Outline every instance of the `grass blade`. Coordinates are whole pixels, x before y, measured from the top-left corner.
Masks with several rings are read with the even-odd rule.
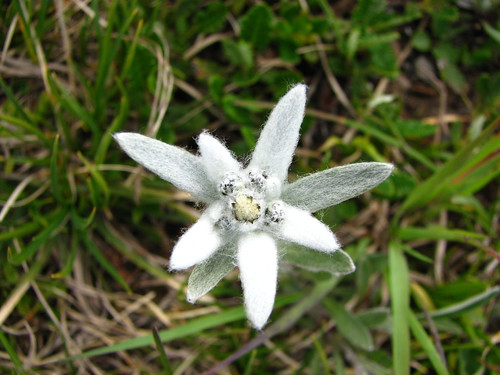
[[[73,270],[74,263],[78,250],[78,237],[75,229],[73,227],[71,238],[71,247],[68,255],[67,256],[66,263],[62,269],[58,272],[51,274],[51,278],[55,279],[59,278],[63,278],[70,274]]]
[[[125,95],[124,91],[120,103],[120,107],[119,112],[117,116],[113,121],[110,127],[106,131],[99,144],[94,161],[96,165],[100,165],[104,162],[106,155],[108,149],[112,139],[112,134],[118,131],[122,126],[125,120],[129,110],[129,104],[128,99]]]
[[[15,367],[17,374],[23,375],[27,374],[27,372],[23,370],[21,361],[19,358],[15,349],[11,344],[9,340],[2,330],[0,330],[0,342],[7,352],[12,362],[12,363]]]
[[[445,188],[449,186],[449,182],[453,179],[462,168],[470,162],[470,158],[476,156],[474,150],[481,149],[481,145],[491,139],[498,124],[494,123],[487,128],[473,141],[467,144],[447,162],[440,168],[429,178],[410,194],[399,208],[394,218],[394,222],[398,222],[402,214],[410,210],[421,206],[427,203],[433,199]]]
[[[67,210],[60,209],[55,216],[48,226],[37,235],[30,244],[23,249],[18,253],[12,256],[10,262],[15,265],[19,265],[31,258],[41,247],[45,243],[49,240],[49,239],[54,233],[61,225],[67,216]]]
[[[169,329],[160,331],[159,336],[162,342],[166,342],[196,334],[217,326],[244,319],[245,315],[243,307],[237,307],[220,313],[202,317],[191,321],[183,325]],[[109,353],[113,353],[153,345],[154,343],[153,334],[137,337],[119,342],[115,344],[91,350],[83,353],[74,357],[67,358],[67,360],[91,357],[97,356]]]
[[[353,128],[361,131],[371,136],[388,145],[391,145],[397,147],[402,147],[401,143],[398,139],[379,130],[373,127],[350,119],[346,121],[346,125],[347,125]]]
[[[160,341],[163,343],[189,336],[199,333],[217,326],[234,322],[245,318],[245,314],[243,306],[229,309],[217,314],[212,314],[194,319],[183,325],[160,331],[159,334]],[[154,339],[152,334],[137,337],[122,341],[115,344],[91,350],[75,356],[70,357],[63,359],[66,361],[97,356],[120,351],[124,351],[152,345],[154,344]],[[277,298],[275,306],[282,306],[297,301],[297,295]]]
[[[128,293],[132,292],[127,282],[123,278],[112,264],[106,259],[98,248],[94,244],[90,239],[86,233],[80,232],[79,234],[80,238],[87,248],[98,262],[109,275],[123,287]]]
[[[45,146],[50,146],[50,142],[44,133],[29,121],[24,120],[17,117],[11,116],[0,112],[0,120],[1,120],[20,128],[23,129],[31,134],[35,135],[43,142]]]
[[[117,230],[110,225],[102,222],[97,222],[96,228],[106,241],[121,253],[125,257],[140,268],[144,269],[149,274],[158,278],[163,279],[170,276],[165,272],[165,270],[152,264],[145,259],[132,249],[132,247],[128,244],[126,240],[121,237]]]
[[[483,304],[492,298],[500,294],[500,286],[495,286],[478,295],[471,297],[463,301],[444,308],[429,312],[429,314],[432,318],[445,317],[449,317],[459,315],[467,311]]]
[[[320,373],[323,375],[330,375],[331,373],[329,370],[329,363],[328,358],[322,346],[318,340],[319,339],[315,339],[313,342],[314,347],[316,351],[316,352],[320,359],[321,365],[323,371]]]
[[[451,241],[466,242],[471,239],[483,240],[487,237],[479,233],[456,229],[452,229],[436,226],[431,226],[426,228],[406,227],[397,229],[396,234],[397,237],[402,240],[410,240],[425,239],[440,240],[442,239]]]
[[[59,167],[58,163],[59,149],[59,139],[60,139],[59,135],[56,135],[52,149],[52,154],[50,160],[50,172],[52,191],[56,200],[61,203],[63,200],[61,188],[59,184],[60,179],[59,176],[59,171],[64,170],[64,169]]]
[[[160,337],[158,331],[156,327],[154,327],[152,331],[153,336],[156,348],[157,348],[159,359],[165,375],[173,375],[173,371],[172,370],[167,356]]]
[[[101,133],[99,126],[95,120],[91,115],[64,86],[57,78],[54,74],[51,77],[51,81],[57,89],[53,91],[56,96],[57,94],[58,99],[61,104],[67,111],[71,113],[86,125],[87,125],[95,139],[100,139]]]
[[[104,118],[106,105],[108,101],[109,94],[102,94],[106,92],[105,87],[106,82],[112,74],[110,74],[111,67],[123,39],[124,34],[129,28],[138,11],[137,9],[133,9],[125,20],[120,21],[121,26],[117,35],[113,35],[113,26],[117,11],[117,7],[120,2],[118,1],[113,1],[109,10],[108,17],[108,25],[104,37],[100,40],[99,47],[102,57],[99,61],[98,69],[94,93],[96,98],[95,105],[95,117],[101,122]],[[114,40],[112,45],[111,43],[112,37]]]
[[[33,222],[29,222],[9,231],[5,231],[0,233],[0,241],[6,241],[15,238],[21,238],[30,234],[36,231],[41,225],[39,222],[31,221]]]
[[[393,366],[395,374],[402,375],[410,375],[410,348],[409,325],[409,298],[410,294],[408,266],[400,244],[396,242],[391,242],[389,249],[389,281],[391,296],[391,303],[393,315],[392,330]]]
[[[412,333],[420,344],[424,350],[427,354],[432,364],[438,375],[449,375],[449,373],[446,366],[443,362],[436,348],[431,339],[427,334],[422,326],[418,320],[412,312],[410,312],[409,317],[409,321]]]
[[[336,350],[334,353],[334,359],[333,357],[336,372],[334,373],[337,375],[346,375],[345,367],[344,364],[343,359],[340,353],[340,351]]]
[[[144,20],[140,19],[133,39],[128,51],[121,74],[118,81],[123,83],[128,74],[133,62],[136,53],[138,41],[142,31],[144,24]]]
[[[25,294],[29,287],[31,282],[38,276],[47,263],[49,251],[45,248],[41,248],[43,249],[38,253],[39,255],[28,271],[19,279],[14,289],[10,291],[9,296],[4,300],[0,306],[0,326],[2,326],[11,313],[16,307],[18,302]]]
[[[107,205],[110,195],[110,190],[108,185],[105,179],[101,173],[96,167],[95,164],[91,164],[83,155],[82,153],[78,152],[78,156],[82,161],[87,168],[96,184],[99,189],[99,193],[103,192],[102,193],[104,200],[103,205]],[[96,199],[99,201],[101,199]]]

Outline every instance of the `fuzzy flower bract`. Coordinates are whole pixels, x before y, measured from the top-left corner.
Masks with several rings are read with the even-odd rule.
[[[308,258],[307,251],[337,254],[348,267],[338,271],[343,274],[354,271],[354,265],[348,255],[340,249],[340,244],[330,228],[314,217],[312,213],[359,195],[376,186],[387,178],[393,170],[393,164],[375,162],[350,164],[318,172],[288,183],[287,175],[299,137],[299,131],[304,115],[306,99],[306,85],[299,84],[292,87],[273,109],[262,131],[248,165],[241,164],[220,141],[205,131],[197,139],[200,155],[194,155],[182,149],[136,133],[118,133],[113,136],[125,152],[134,160],[176,187],[189,193],[197,200],[205,204],[206,208],[197,222],[182,235],[173,250],[170,261],[171,270],[182,270],[196,265],[188,281],[187,300],[193,302],[208,292],[236,265],[239,269],[248,319],[255,328],[262,329],[271,314],[276,294],[280,249],[293,242],[311,250],[304,250],[302,257]]]

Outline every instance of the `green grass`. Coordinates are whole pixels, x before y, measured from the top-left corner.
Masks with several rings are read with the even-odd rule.
[[[96,373],[187,374],[351,374],[358,370],[370,374],[500,374],[498,279],[499,246],[500,98],[498,7],[485,2],[389,2],[370,0],[335,2],[319,0],[266,3],[186,0],[174,2],[112,1],[71,2],[15,0],[3,6],[0,15],[0,368],[2,374]],[[192,306],[184,298],[188,273],[167,273],[170,251],[183,230],[196,220],[199,208],[184,194],[135,165],[112,140],[113,132],[134,131],[195,151],[194,137],[205,128],[220,138],[242,159],[250,153],[272,105],[295,81],[309,84],[307,112],[290,178],[357,161],[393,162],[397,169],[390,179],[369,193],[318,214],[332,228],[357,265],[356,273],[340,278],[286,266],[281,267],[277,303],[264,333],[254,332],[245,320],[237,272],[229,274],[212,293]]]

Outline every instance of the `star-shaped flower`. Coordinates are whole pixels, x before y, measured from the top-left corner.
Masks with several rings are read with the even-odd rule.
[[[201,155],[196,156],[182,149],[136,133],[117,133],[114,137],[126,153],[137,162],[206,205],[206,209],[196,223],[183,234],[173,249],[170,264],[171,270],[181,270],[196,265],[189,279],[187,295],[188,301],[193,302],[213,288],[236,264],[239,268],[248,319],[256,329],[260,329],[266,324],[273,307],[277,285],[279,250],[282,244],[295,243],[319,252],[339,254],[349,267],[340,273],[352,272],[354,268],[348,255],[340,250],[340,245],[330,228],[314,217],[312,213],[354,197],[378,185],[391,174],[394,165],[385,163],[359,163],[333,168],[304,177],[292,183],[287,183],[287,172],[298,142],[300,126],[304,115],[306,99],[306,86],[298,83],[279,102],[271,113],[264,127],[248,165],[241,164],[220,141],[206,132],[202,133],[197,140]],[[308,257],[308,253],[304,252],[303,257]]]

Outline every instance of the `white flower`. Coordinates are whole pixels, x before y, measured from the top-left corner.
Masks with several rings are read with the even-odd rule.
[[[348,266],[344,273],[355,270],[349,256],[340,250],[340,245],[335,236],[327,226],[314,217],[312,213],[356,196],[376,186],[391,174],[394,165],[385,163],[358,163],[330,169],[307,176],[291,183],[287,183],[287,172],[298,142],[300,126],[304,115],[306,99],[306,85],[297,84],[283,97],[271,113],[258,141],[250,161],[247,166],[241,164],[221,142],[207,133],[202,133],[197,140],[201,155],[196,156],[180,148],[134,133],[117,133],[114,137],[126,153],[133,159],[165,180],[186,191],[208,206],[200,218],[179,240],[173,250],[170,262],[171,270],[181,270],[196,265],[189,279],[187,297],[189,302],[193,302],[213,288],[235,265],[239,267],[248,319],[256,329],[262,329],[269,317],[275,300],[280,244],[285,242],[298,244],[320,252],[341,254]]]

